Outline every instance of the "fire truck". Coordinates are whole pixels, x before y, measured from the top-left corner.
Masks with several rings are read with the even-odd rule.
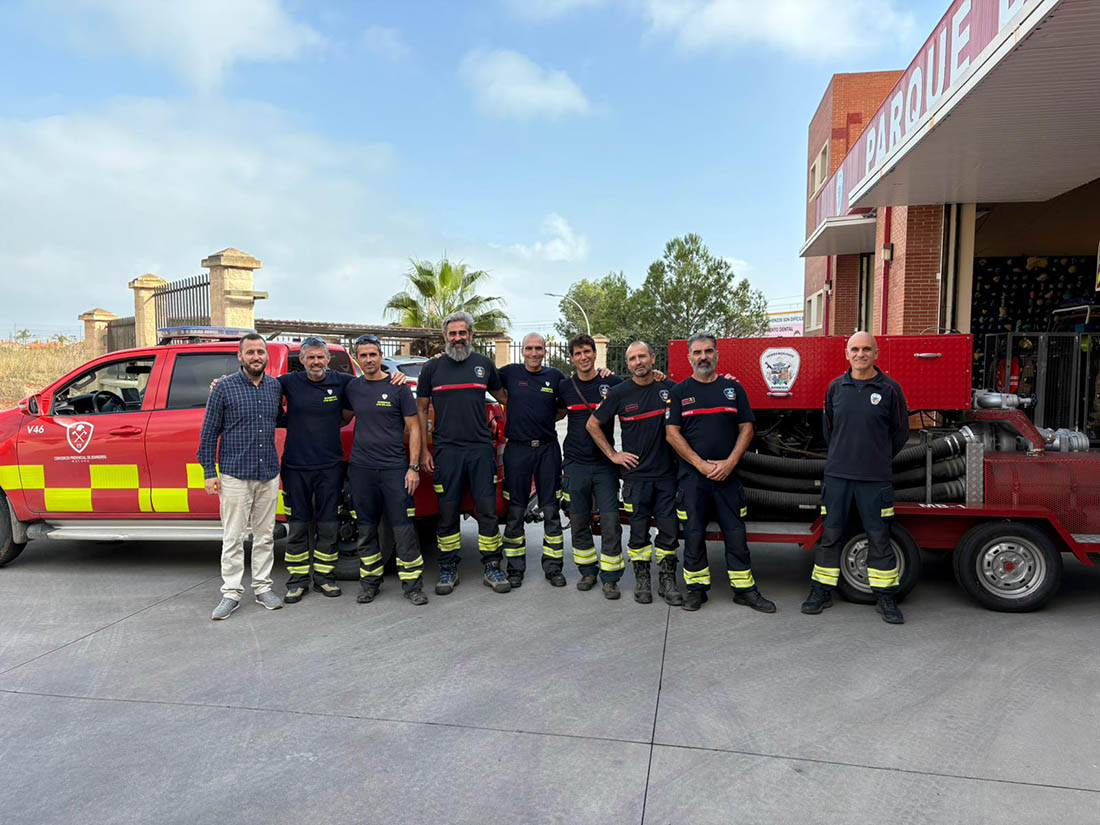
[[[87,362],[0,415],[0,567],[13,561],[31,539],[174,541],[222,539],[218,497],[205,494],[203,469],[195,457],[211,380],[239,369],[237,357],[239,330],[167,330],[161,345],[113,352]],[[354,551],[355,525],[347,495],[341,513],[341,560],[336,571],[341,578],[358,578],[358,561]],[[417,525],[424,539],[433,541],[437,504],[430,475],[424,473],[415,497]],[[275,376],[301,369],[297,343],[268,343],[268,374]],[[498,463],[503,443],[503,411],[489,399],[486,412],[497,447]],[[331,369],[352,374],[361,373],[344,347],[332,345]],[[286,511],[280,491],[276,535],[285,535]],[[350,455],[354,424],[342,428],[345,457]],[[286,431],[277,430],[277,448],[281,453]],[[474,505],[467,495],[462,511],[472,514]]]
[[[1082,432],[1036,427],[1026,413],[1031,399],[1014,394],[972,389],[972,336],[951,334],[882,337],[877,366],[902,385],[912,414],[910,443],[894,458],[895,514],[891,535],[899,566],[901,596],[912,590],[921,574],[921,549],[950,555],[956,580],[975,601],[996,611],[1021,612],[1038,609],[1057,592],[1062,572],[1062,554],[1070,553],[1089,567],[1100,552],[1100,455]],[[829,382],[846,370],[845,339],[832,337],[720,339],[718,371],[736,376],[745,388],[757,416],[755,441],[738,466],[749,508],[748,537],[749,542],[792,543],[810,551],[820,539],[819,494],[824,472],[823,399]],[[867,539],[856,523],[851,525],[843,550],[838,590],[848,600],[865,603],[874,601],[866,576]],[[669,376],[678,382],[691,374],[686,340],[668,344]],[[707,537],[717,541],[721,537],[712,523]]]

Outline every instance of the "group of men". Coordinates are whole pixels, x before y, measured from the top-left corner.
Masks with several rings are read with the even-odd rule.
[[[540,567],[551,586],[565,587],[561,504],[569,511],[573,560],[580,574],[577,589],[591,591],[599,580],[605,599],[620,599],[619,583],[628,559],[633,565],[635,602],[653,602],[651,564],[656,555],[659,597],[690,612],[702,608],[712,583],[706,548],[706,524],[715,519],[721,527],[734,602],[770,614],[777,606],[761,594],[753,575],[745,528],[746,500],[735,468],[753,440],[755,419],[747,394],[736,378],[718,373],[717,338],[700,332],[687,341],[693,375],[676,385],[654,368],[654,353],[644,341],[627,348],[627,379],[596,368],[596,343],[584,333],[569,341],[572,375],[544,365],[546,340],[534,332],[523,339],[523,363],[500,367],[472,349],[473,318],[459,311],[443,322],[444,353],[422,367],[415,401],[402,376],[383,372],[381,344],[374,335],[358,338],[354,354],[363,374],[357,378],[328,370],[328,346],[314,337],[301,343],[302,371],[275,378],[265,375],[266,347],[260,335],[245,335],[240,347],[241,372],[215,383],[198,447],[209,493],[219,493],[225,534],[222,557],[223,597],[211,618],[228,619],[243,595],[243,540],[248,523],[254,536],[252,580],[257,602],[272,610],[284,605],[271,586],[273,524],[279,472],[273,428],[287,426],[281,478],[289,513],[287,603],[299,602],[311,586],[328,597],[341,595],[332,575],[338,552],[336,535],[343,468],[340,427],[354,417],[354,443],[347,472],[358,528],[362,603],[373,601],[382,585],[383,560],[378,537],[383,513],[393,529],[399,577],[406,599],[424,605],[421,555],[413,523],[413,499],[422,469],[431,474],[438,501],[439,595],[449,595],[458,584],[462,496],[469,490],[477,519],[482,582],[498,594],[523,586],[526,569],[525,518],[533,485],[543,523]],[[883,619],[893,624],[904,621],[894,599],[899,577],[888,533],[892,504],[889,463],[908,437],[908,416],[901,388],[873,365],[878,350],[870,334],[856,333],[846,347],[851,368],[830,386],[825,401],[825,436],[830,445],[823,494],[824,531],[803,613],[815,614],[828,607],[839,576],[839,552],[849,509],[854,501],[869,536],[868,574]],[[504,531],[499,530],[496,453],[486,413],[486,392],[506,407],[506,443],[503,454]],[[620,484],[630,529],[624,560],[619,516]],[[679,520],[685,541],[682,593],[676,576]],[[559,447],[555,423],[567,417],[565,444]],[[598,513],[601,541],[596,552],[592,518]],[[615,418],[621,430],[621,449],[615,449]]]

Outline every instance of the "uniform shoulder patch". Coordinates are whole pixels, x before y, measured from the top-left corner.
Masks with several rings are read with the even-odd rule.
[[[479,378],[484,378],[487,374],[485,367],[479,365],[474,367],[474,371],[475,375]]]

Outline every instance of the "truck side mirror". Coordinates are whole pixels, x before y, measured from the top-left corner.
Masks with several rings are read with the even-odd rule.
[[[23,399],[18,402],[18,407],[22,412],[35,415],[39,414],[40,407],[38,397],[37,395],[32,395]]]

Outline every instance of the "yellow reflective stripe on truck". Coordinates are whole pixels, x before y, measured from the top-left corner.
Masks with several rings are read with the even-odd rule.
[[[6,465],[0,467],[0,488],[8,490],[41,490],[45,489],[44,478],[44,465]]]
[[[91,489],[107,490],[136,489],[140,488],[137,464],[119,465],[89,465],[90,485]]]

